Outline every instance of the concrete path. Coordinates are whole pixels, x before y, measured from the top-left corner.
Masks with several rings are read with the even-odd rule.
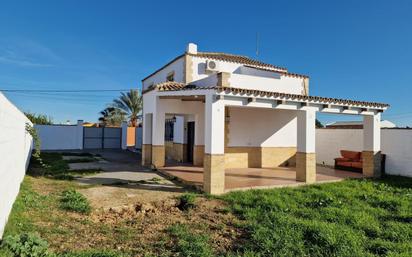
[[[100,155],[102,160],[92,162],[70,163],[69,166],[71,170],[87,170],[100,169],[104,171],[97,174],[81,177],[76,179],[82,184],[90,184],[97,185],[95,184],[108,185],[128,185],[139,184],[140,186],[143,184],[147,187],[152,187],[154,189],[175,191],[181,189],[181,187],[176,185],[172,182],[159,175],[155,172],[141,166],[140,162],[141,158],[139,153],[121,150],[108,150],[91,150],[86,152]]]

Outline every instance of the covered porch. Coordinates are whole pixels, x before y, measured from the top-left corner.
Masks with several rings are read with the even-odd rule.
[[[305,183],[296,180],[296,167],[275,167],[273,168],[233,168],[225,169],[225,179],[224,192],[253,189],[261,189],[285,187],[290,187],[304,185]],[[176,179],[185,184],[193,186],[200,190],[204,191],[203,185],[204,177],[204,169],[200,166],[194,166],[189,164],[169,163],[164,167],[157,169],[165,176]],[[362,173],[358,173],[340,170],[336,170],[325,166],[316,166],[316,183],[335,182],[350,178],[361,178],[365,177]]]
[[[264,188],[299,185],[318,182],[338,181],[347,178],[380,176],[380,114],[387,108],[385,104],[280,93],[220,86],[214,87],[182,87],[174,85],[173,87],[158,87],[144,95],[144,111],[142,164],[151,166],[168,175],[176,177],[186,183],[193,184],[210,194],[220,194],[236,189]],[[315,131],[316,112],[364,116],[364,145],[362,155],[363,173],[355,173],[316,166]],[[172,164],[166,162],[165,119],[172,116],[190,117],[194,130],[191,149],[192,165]],[[186,141],[182,140],[174,146],[179,152],[184,153],[188,146]],[[184,162],[184,156],[180,154],[179,160]]]

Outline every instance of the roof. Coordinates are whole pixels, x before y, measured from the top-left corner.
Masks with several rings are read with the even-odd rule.
[[[277,92],[266,91],[250,89],[246,89],[231,87],[221,87],[217,86],[203,87],[197,87],[193,85],[176,82],[163,82],[147,89],[142,93],[145,93],[155,89],[159,91],[172,91],[191,90],[212,89],[218,92],[230,93],[237,94],[245,94],[249,95],[270,97],[283,98],[287,98],[288,100],[305,102],[309,101],[322,102],[331,104],[352,105],[364,106],[378,108],[385,108],[389,107],[389,104],[375,102],[361,101],[346,99],[335,98],[316,96],[312,96],[293,94]]]
[[[154,75],[169,65],[186,55],[197,57],[205,58],[236,63],[240,64],[244,64],[246,66],[254,68],[263,69],[267,71],[277,72],[291,75],[307,77],[306,75],[303,75],[288,73],[288,70],[286,68],[266,63],[250,58],[246,56],[217,52],[199,52],[195,53],[186,53],[179,55],[143,79],[141,80],[143,81]]]
[[[338,127],[357,126],[363,126],[363,121],[338,121],[328,124],[326,124],[326,127]],[[391,128],[396,127],[396,123],[395,125],[393,122],[386,120],[381,120],[381,127],[384,128]]]
[[[242,64],[257,68],[266,68],[271,70],[269,71],[287,72],[287,69],[283,67],[277,66],[259,61],[248,57],[246,56],[230,54],[226,53],[214,52],[197,52],[196,54],[192,53],[188,53],[188,55],[192,56],[205,58],[218,60],[236,63]]]

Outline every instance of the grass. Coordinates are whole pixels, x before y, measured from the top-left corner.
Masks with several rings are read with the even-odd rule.
[[[77,212],[82,213],[86,213],[84,214],[90,213],[91,209],[89,202],[86,197],[85,197],[80,193],[73,189],[69,190],[66,190],[62,192],[60,200],[60,207],[65,210]]]
[[[179,256],[196,257],[205,257],[214,256],[212,247],[209,241],[209,237],[204,234],[200,234],[191,232],[189,227],[186,225],[180,224],[176,224],[168,228],[168,232],[172,238],[173,244],[173,248],[172,246],[174,252],[179,253]]]
[[[246,243],[238,246],[238,251],[256,256],[265,256],[269,255],[280,256],[412,256],[412,250],[412,179],[397,177],[389,177],[379,180],[350,180],[337,183],[307,186],[298,188],[289,188],[269,190],[255,190],[231,193],[223,197],[229,204],[232,212],[245,222],[244,228],[247,232]]]
[[[177,207],[181,210],[186,211],[195,207],[196,194],[192,193],[186,193],[179,196],[179,203]]]
[[[376,180],[371,179],[349,180],[341,182],[306,186],[302,187],[234,192],[218,197],[201,197],[188,193],[178,197],[182,210],[189,210],[195,206],[196,211],[182,212],[181,219],[168,223],[158,233],[165,236],[154,237],[155,242],[147,241],[139,242],[143,239],[140,234],[150,225],[146,217],[120,220],[117,224],[92,221],[94,211],[89,215],[78,215],[90,212],[90,205],[80,192],[86,187],[71,181],[50,179],[51,175],[45,176],[25,177],[7,224],[4,237],[21,235],[25,233],[37,233],[49,243],[50,249],[60,257],[102,257],[139,256],[311,256],[387,256],[394,257],[412,256],[412,178],[390,176]],[[215,223],[221,225],[200,227],[198,223],[193,222],[193,217],[197,210],[217,199],[224,201],[210,211],[235,217],[228,223],[213,216]],[[67,163],[54,153],[47,153],[44,158],[47,166],[39,173],[59,175],[70,175],[66,169]],[[216,235],[226,235],[233,232],[233,236],[226,236],[227,247],[221,248],[216,243]],[[0,247],[0,256],[15,257],[6,247]],[[119,249],[112,252],[105,249]],[[168,218],[167,212],[162,217]],[[174,224],[165,230],[170,224]]]
[[[38,176],[48,176],[48,177],[60,180],[73,180],[77,176],[89,175],[98,173],[102,171],[101,169],[92,169],[70,170],[68,163],[79,162],[90,162],[95,160],[94,158],[86,159],[81,159],[63,160],[63,156],[64,154],[68,155],[70,153],[45,152],[41,152],[41,159],[43,162],[43,164],[34,158],[31,160],[28,172],[29,175]],[[89,153],[73,153],[73,156],[94,156]]]

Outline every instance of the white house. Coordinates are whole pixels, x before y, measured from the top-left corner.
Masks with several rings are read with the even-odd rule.
[[[380,113],[388,108],[388,104],[313,96],[309,96],[309,76],[289,72],[286,68],[271,65],[243,56],[221,53],[197,51],[197,45],[190,43],[185,52],[143,79],[143,131],[142,164],[164,167],[166,158],[180,161],[191,162],[197,166],[203,166],[203,190],[209,193],[219,194],[224,192],[225,168],[258,168],[283,166],[296,166],[296,180],[311,183],[316,181],[315,134],[315,124],[316,112],[343,114],[362,115],[364,120],[364,132],[363,174],[370,176],[378,175],[380,154]],[[165,126],[167,131],[165,141]]]

